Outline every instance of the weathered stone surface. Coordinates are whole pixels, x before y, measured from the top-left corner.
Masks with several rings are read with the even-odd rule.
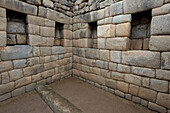
[[[133,96],[132,99],[133,102],[140,104],[141,100],[139,97]]]
[[[131,22],[132,20],[132,16],[129,14],[125,15],[123,15],[115,16],[113,18],[113,23],[116,24],[128,22]]]
[[[156,0],[148,0],[150,1],[146,0],[141,0],[143,1],[139,0],[123,0],[124,6],[123,4],[124,8],[124,13],[134,13],[148,10],[159,6],[163,5],[163,0],[158,0],[160,1]]]
[[[170,34],[170,30],[169,32],[170,27],[170,23],[167,21],[170,20],[170,14],[166,14],[168,15],[156,16],[152,18],[151,27],[151,33],[152,35],[156,35],[157,34],[158,35],[163,34],[167,35],[165,34]]]
[[[7,71],[13,68],[12,62],[10,61],[6,61],[4,62],[0,62],[0,72]]]
[[[155,70],[154,69],[144,68],[136,67],[132,66],[131,69],[132,73],[135,74],[144,76],[149,77],[155,77],[156,75]]]
[[[146,100],[142,99],[141,100],[141,105],[142,105],[146,107],[148,106],[148,102]]]
[[[13,90],[14,88],[14,82],[10,82],[10,83],[0,85],[0,95],[7,93]]]
[[[11,22],[13,21],[7,23],[7,32],[10,33],[26,33],[26,30],[25,23],[17,22]]]
[[[2,84],[10,83],[9,82],[9,77],[8,72],[4,72],[4,74],[3,72],[1,76],[2,80]]]
[[[72,31],[70,30],[63,30],[63,38],[66,39],[72,39]]]
[[[24,77],[20,79],[15,81],[15,88],[17,88],[28,84],[31,83],[31,76],[27,77]]]
[[[36,86],[36,83],[32,83],[28,85],[24,88],[26,88],[26,92],[28,92],[34,90]]]
[[[161,56],[161,68],[164,69],[170,69],[170,52],[163,52]]]
[[[50,54],[52,54],[52,48],[50,47],[40,47],[40,52],[42,56],[52,55]]]
[[[43,0],[43,5],[50,8],[53,8],[54,6],[53,2],[49,0]]]
[[[104,14],[104,9],[100,9],[102,10],[98,10],[97,13],[97,19],[99,20],[104,18],[105,12]]]
[[[140,86],[141,86],[142,80],[142,78],[138,76],[130,74],[125,74],[125,81],[129,83],[134,84]]]
[[[64,54],[66,52],[66,48],[65,48],[61,46],[54,46],[56,47],[52,47],[52,54],[56,55],[60,54]]]
[[[170,108],[170,94],[158,93],[156,104],[157,102],[158,104],[168,108],[169,110]]]
[[[7,93],[1,96],[0,97],[0,102],[5,100],[11,97],[11,93]]]
[[[114,79],[124,81],[124,78],[125,74],[112,71],[111,78]]]
[[[9,46],[5,48],[1,51],[1,59],[4,60],[11,60],[16,59],[27,58],[32,57],[32,47],[25,45],[18,45],[14,46]]]
[[[141,87],[140,87],[138,96],[149,101],[154,102],[156,101],[157,92],[152,90]]]
[[[130,84],[129,87],[129,93],[136,96],[138,95],[139,87],[139,86],[134,85]]]
[[[25,93],[25,85],[24,87],[18,88],[13,91],[12,90],[12,94],[13,98],[15,96],[17,96],[21,94]]]
[[[122,63],[130,65],[145,67],[158,68],[160,68],[160,53],[158,52],[142,51],[129,51],[125,52],[122,52]]]
[[[100,50],[99,53],[99,58],[100,60],[109,61],[109,51],[107,50]]]
[[[101,49],[104,49],[105,48],[105,44],[106,40],[105,38],[97,38],[97,47]]]
[[[29,15],[27,15],[27,22],[28,24],[39,25],[44,26],[45,24],[45,19],[41,17]]]
[[[6,17],[6,9],[4,8],[0,8],[0,17]]]
[[[117,85],[116,83],[118,83],[114,80],[108,79],[106,79],[106,86],[110,88],[116,89]]]
[[[115,90],[115,94],[121,97],[125,97],[125,94],[122,92],[118,90]]]
[[[170,40],[170,36],[169,36],[163,35],[165,36],[151,36],[149,43],[149,48],[150,50],[163,51],[169,51],[170,49],[169,45],[170,43],[169,44]]]
[[[36,15],[37,15],[37,7],[23,2],[16,0],[1,0],[0,5],[2,7],[12,10],[23,13],[27,14]],[[18,7],[19,6],[21,7]]]
[[[6,32],[2,31],[0,31],[0,47],[6,46],[7,42],[7,39]]]
[[[27,67],[23,69],[24,73],[24,76],[27,76],[34,75],[43,71],[44,69],[44,65],[40,64],[30,67]]]
[[[45,39],[38,35],[28,35],[28,44],[32,46],[39,46],[44,44],[44,40],[42,39]]]
[[[26,0],[27,2],[32,4],[41,5],[41,0]]]
[[[134,39],[132,40],[131,41],[131,50],[142,50],[143,48],[142,49],[143,44],[143,40],[141,39]]]
[[[102,38],[115,37],[115,25],[111,24],[106,25],[98,26],[97,31],[98,29],[97,36]]]
[[[156,78],[160,79],[169,80],[170,80],[170,71],[166,70],[157,69],[156,72]]]
[[[130,66],[119,64],[118,65],[117,71],[125,73],[130,73],[131,69]]]
[[[99,50],[97,49],[86,49],[86,53],[85,54],[87,58],[98,59],[99,57]]]
[[[0,23],[1,27],[0,25],[0,31],[6,31],[7,25],[7,19],[3,17],[0,17]]]
[[[143,78],[142,81],[142,86],[145,87],[149,88],[150,86],[150,79],[148,78]]]
[[[116,25],[116,36],[119,37],[130,37],[131,31],[131,24],[129,23],[122,23],[124,24],[120,24]]]
[[[39,7],[39,11],[38,16],[43,17],[47,17],[47,8],[40,6]]]
[[[123,38],[120,37],[118,38],[110,38],[106,39],[106,49],[117,50],[129,50],[130,48],[130,39],[126,37],[121,37]]]
[[[164,14],[168,14],[170,11],[170,4],[166,4],[162,6],[154,9],[152,11],[152,16],[155,16]]]
[[[27,43],[27,36],[24,34],[25,35],[21,34],[17,34],[16,38],[17,42],[17,44],[19,44],[26,45]]]
[[[148,107],[148,108],[162,113],[166,113],[166,108],[163,107],[151,102],[149,102]]]
[[[39,47],[33,47],[33,56],[40,56],[40,51]]]
[[[125,93],[128,93],[129,87],[128,89],[129,85],[128,83],[118,81],[117,84],[117,89]]]
[[[117,65],[118,64],[114,63],[109,62],[109,70],[116,71],[117,69]]]
[[[33,34],[38,35],[40,32],[40,27],[38,25],[28,24],[27,27],[27,31],[29,34]]]
[[[123,1],[119,2],[116,3],[111,5],[110,8],[110,15],[114,16],[120,14],[124,13],[123,12]]]
[[[150,88],[160,92],[168,92],[168,81],[159,80],[155,79],[151,79],[150,82]]]
[[[55,35],[55,29],[51,27],[40,27],[40,35],[43,36],[50,37],[54,37]]]
[[[117,63],[121,63],[121,51],[110,51],[110,60],[113,62]]]
[[[17,69],[15,70],[9,71],[10,82],[11,81],[17,80],[23,77],[23,73],[21,69]]]

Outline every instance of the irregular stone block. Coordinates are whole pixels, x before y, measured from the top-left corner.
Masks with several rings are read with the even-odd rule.
[[[16,37],[17,43],[17,44],[21,44],[26,45],[27,43],[27,36],[25,35],[19,34],[18,33]]]
[[[106,86],[110,88],[116,89],[117,85],[117,82],[115,80],[107,79],[106,80]]]
[[[7,93],[13,90],[14,88],[14,82],[10,82],[10,83],[0,85],[0,95]]]
[[[63,30],[63,38],[66,39],[72,39],[72,31],[70,30]]]
[[[110,15],[113,16],[120,14],[124,13],[123,12],[123,1],[115,3],[110,6]]]
[[[121,57],[121,51],[110,51],[110,60],[113,62],[117,63],[121,63],[121,59],[122,55]]]
[[[4,74],[3,72],[1,76],[2,80],[2,84],[10,83],[9,82],[9,76],[7,72],[4,72]]]
[[[104,9],[100,9],[102,10],[98,10],[97,13],[97,19],[99,20],[104,18],[105,12],[104,14]]]
[[[0,23],[1,27],[0,25],[0,31],[6,31],[7,25],[7,19],[3,17],[0,17]]]
[[[9,71],[9,75],[10,81],[18,80],[19,79],[23,77],[23,71],[21,69],[17,69],[15,70]]]
[[[115,37],[115,25],[111,24],[107,25],[98,26],[97,31],[97,36],[102,38]]]
[[[156,78],[167,80],[170,80],[170,71],[166,70],[157,69],[156,72]]]
[[[15,46],[9,46],[5,48],[1,51],[1,59],[3,60],[7,60],[20,59],[32,57],[32,47],[25,45],[17,45]]]
[[[129,87],[128,89],[129,85],[130,84],[123,82],[117,81],[117,89],[125,93],[128,93]]]
[[[110,38],[106,39],[106,49],[117,50],[129,50],[130,48],[130,39],[126,37],[119,37],[117,38]]]
[[[157,92],[146,88],[140,87],[138,96],[149,101],[154,102],[156,101]]]
[[[143,48],[142,49],[143,43],[143,39],[135,39],[131,40],[131,50],[142,50]]]
[[[148,108],[153,110],[156,111],[163,113],[166,113],[166,108],[163,107],[151,102],[149,102],[148,107]]]
[[[41,0],[25,0],[29,3],[35,5],[41,5]]]
[[[11,93],[7,93],[1,96],[0,97],[0,102],[5,100],[9,98],[11,98]]]
[[[46,19],[47,15],[47,8],[40,6],[39,5],[39,9],[38,16],[43,17],[45,17]]]
[[[61,46],[54,46],[56,47],[52,47],[52,54],[55,55],[62,54],[66,53],[66,48]]]
[[[125,52],[122,52],[122,63],[130,65],[145,67],[158,68],[160,68],[160,53],[158,52],[142,51],[129,51]]]
[[[107,50],[100,50],[99,52],[100,60],[109,61],[109,51]]]
[[[12,62],[11,61],[7,61],[3,62],[1,60],[0,65],[0,72],[7,71],[13,68]]]
[[[162,6],[154,9],[152,11],[152,16],[156,16],[164,14],[168,14],[170,11],[170,4],[166,4]]]
[[[41,36],[50,37],[55,37],[55,28],[49,27],[40,27],[40,34]]]
[[[156,104],[157,102],[158,104],[163,106],[169,109],[170,109],[170,94],[158,93]]]
[[[131,69],[130,66],[119,64],[118,65],[117,71],[126,73],[130,73]]]
[[[52,47],[40,47],[40,52],[42,56],[45,56],[53,54],[52,53]]]
[[[87,58],[98,59],[99,59],[99,53],[98,49],[86,49],[86,53],[85,54]]]
[[[2,31],[0,31],[0,47],[2,47],[6,46],[7,42],[7,39],[6,32]]]
[[[24,59],[22,60],[14,60],[13,62],[14,68],[22,68],[27,66],[26,60]]]
[[[165,35],[170,34],[170,29],[169,31],[170,25],[170,24],[168,20],[170,20],[170,14],[168,14],[166,15],[156,16],[152,18],[151,27],[151,34],[153,35],[157,35],[164,34]]]
[[[8,22],[7,25],[7,32],[10,33],[24,33],[22,34],[26,33],[26,29],[24,28],[26,28],[25,23],[17,22]]]
[[[12,97],[20,95],[24,93],[25,93],[25,85],[24,87],[18,88],[13,91],[12,92]]]
[[[164,69],[170,69],[170,52],[163,52],[161,56],[161,68]]]
[[[28,24],[27,27],[27,31],[29,34],[33,34],[38,35],[40,32],[40,27],[38,25]]]
[[[15,81],[15,88],[17,88],[28,84],[31,83],[31,76],[27,77],[24,77],[20,79]]]
[[[109,70],[116,71],[117,71],[117,65],[118,64],[114,63],[109,62]]]
[[[139,0],[125,0],[123,1],[124,5],[123,3],[124,11],[124,13],[135,13],[148,10],[153,8],[158,7],[163,5],[163,0],[158,0],[160,1],[156,0],[148,0],[150,1],[146,0],[141,0],[143,1]]]
[[[138,95],[139,88],[140,87],[132,84],[130,84],[129,87],[129,93],[136,96]]]
[[[37,15],[37,7],[33,5],[31,5],[27,3],[16,0],[1,0],[0,5],[2,7],[12,10],[23,13],[27,14],[36,15]]]
[[[131,31],[131,24],[129,23],[122,23],[124,24],[120,24],[116,25],[116,36],[119,37],[130,37]]]
[[[45,19],[41,17],[29,15],[27,15],[27,23],[30,24],[44,26],[45,24]]]
[[[23,69],[24,75],[24,76],[28,76],[37,74],[43,71],[44,71],[44,65],[40,64],[36,65],[35,65],[31,67],[27,67]]]
[[[134,84],[140,86],[141,86],[142,80],[143,79],[139,76],[138,76],[131,74],[125,74],[125,81],[129,83]]]
[[[6,17],[6,9],[4,8],[0,8],[0,17]]]
[[[112,79],[121,80],[122,81],[123,80],[124,82],[124,78],[125,74],[112,71],[111,77]]]
[[[114,16],[113,18],[113,22],[114,24],[118,24],[127,22],[131,22],[132,21],[132,17],[131,14],[126,14],[128,15],[124,15]]]
[[[170,36],[165,36],[167,35],[163,36],[151,36],[149,43],[149,48],[150,50],[163,51],[169,51],[170,49],[169,45],[170,43],[169,44],[170,40]]]
[[[105,38],[97,38],[97,47],[101,49],[104,49],[105,48],[105,44],[106,40]]]
[[[155,77],[156,74],[154,69],[145,68],[137,67],[133,67],[132,65],[131,69],[132,73],[138,75],[140,75],[148,77]]]
[[[168,81],[159,80],[155,79],[151,79],[150,82],[150,88],[160,92],[168,92]]]

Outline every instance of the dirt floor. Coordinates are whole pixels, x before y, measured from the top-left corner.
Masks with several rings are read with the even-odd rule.
[[[50,85],[55,91],[67,99],[72,103],[79,108],[85,113],[156,113],[152,111],[151,111],[146,108],[142,106],[129,101],[114,95],[110,93],[104,91],[89,84],[72,77],[62,81],[54,83]]]
[[[0,113],[53,113],[53,112],[41,98],[37,93],[36,91],[31,91],[33,92],[26,93],[21,95],[7,100],[2,102],[0,102]]]

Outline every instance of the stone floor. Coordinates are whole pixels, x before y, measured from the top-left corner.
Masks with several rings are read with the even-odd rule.
[[[72,103],[79,108],[85,113],[156,113],[152,111],[151,111],[146,108],[142,106],[129,101],[114,95],[110,93],[104,91],[89,84],[72,77],[62,81],[54,83],[50,85],[55,91],[67,99]]]
[[[0,102],[0,113],[53,113],[53,112],[48,106],[41,98],[36,91],[31,91],[33,92],[26,93],[21,95],[7,100],[2,102]]]
[[[151,111],[146,108],[142,106],[126,100],[112,94],[104,91],[89,84],[72,77],[69,78],[59,82],[54,83],[50,85],[57,93],[61,95],[67,99],[72,103],[79,108],[85,113],[156,113],[152,111]],[[26,93],[22,95],[9,99],[0,103],[0,113],[54,113],[40,97],[37,93],[36,91],[31,91],[33,92]]]

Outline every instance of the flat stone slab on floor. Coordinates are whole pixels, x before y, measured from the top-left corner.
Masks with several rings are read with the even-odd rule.
[[[62,96],[67,99],[76,106],[80,109],[85,113],[156,113],[148,109],[142,106],[129,101],[114,95],[108,92],[106,92],[101,89],[95,87],[89,84],[75,78],[71,77],[62,81],[54,83],[50,85],[53,89],[55,91]]]
[[[16,97],[14,97],[5,101],[1,102],[0,103],[0,113],[53,113],[53,112],[48,106],[41,98],[36,91],[31,91],[33,92],[29,92]]]

